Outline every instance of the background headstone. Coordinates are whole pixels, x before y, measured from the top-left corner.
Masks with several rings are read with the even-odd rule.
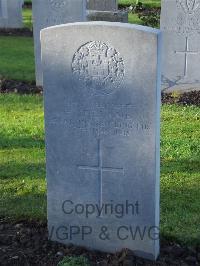
[[[87,9],[90,10],[108,11],[117,11],[118,9],[118,1],[116,0],[87,0]]]
[[[88,13],[87,17],[88,21],[101,21],[118,22],[127,23],[128,21],[128,12],[126,11],[101,11],[89,10]]]
[[[199,69],[200,59],[200,45],[199,47],[200,39],[200,0],[162,0],[161,25],[161,30],[163,31],[162,68],[163,72],[162,81],[162,88],[167,91],[192,89],[196,88],[200,88],[200,73]]]
[[[159,175],[160,171],[159,154],[160,68],[160,31],[145,27],[127,24],[103,22],[89,22],[64,25],[43,30],[41,35],[44,81],[45,114],[48,196],[48,226],[51,239],[59,242],[70,243],[107,252],[115,252],[125,248],[134,250],[137,255],[153,259],[157,258],[159,251],[158,227],[159,223]],[[131,236],[131,230],[134,235],[135,229],[146,233],[140,238],[139,233],[134,241]],[[103,231],[106,227],[109,234],[109,239],[104,239]],[[90,203],[90,216],[86,214],[86,205]],[[119,213],[124,206],[124,213],[117,217],[117,209]],[[112,213],[112,207],[105,208],[106,204],[115,206]],[[100,215],[96,208],[104,208]]]
[[[42,77],[41,56],[40,33],[41,29],[51,26],[73,22],[84,21],[86,20],[86,1],[84,0],[33,0],[33,21],[34,35],[35,57],[36,79],[36,83],[39,87],[43,85]]]
[[[87,8],[88,12],[87,19],[89,21],[103,21],[118,22],[122,22],[127,23],[128,21],[128,12],[126,11],[122,11],[118,10],[118,1],[116,0],[87,0]]]
[[[10,28],[22,28],[23,24],[22,17],[22,9],[21,0],[0,0],[0,28],[5,28],[9,29]]]

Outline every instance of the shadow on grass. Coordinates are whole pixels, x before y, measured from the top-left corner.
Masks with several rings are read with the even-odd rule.
[[[0,208],[0,216],[5,218],[7,220],[11,219],[16,221],[23,220],[40,220],[45,221],[47,218],[47,204],[46,193],[40,192],[35,192],[31,191],[31,192],[18,196],[12,195],[9,196],[5,199],[1,199]]]
[[[34,137],[36,138],[26,137],[18,137],[14,138],[13,136],[10,138],[0,134],[0,149],[8,149],[25,148],[43,148],[45,147],[45,143],[44,138]]]
[[[31,163],[27,162],[25,163],[21,162],[17,163],[13,161],[2,164],[0,164],[0,178],[1,180],[6,179],[20,178],[27,177],[31,179],[43,179],[45,178],[46,170],[45,163]]]
[[[173,159],[174,160],[161,160],[161,173],[163,174],[167,174],[177,172],[182,172],[191,174],[200,173],[200,160],[184,159],[186,160],[180,159],[182,160],[178,159],[177,160]]]

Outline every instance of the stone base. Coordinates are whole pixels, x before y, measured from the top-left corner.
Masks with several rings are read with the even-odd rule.
[[[115,22],[119,22],[128,23],[128,12],[124,11],[103,11],[89,10],[87,16],[87,20],[90,21],[104,21]]]
[[[173,85],[170,87],[166,86],[166,84],[162,84],[161,88],[162,92],[169,93],[175,92],[180,93],[194,91],[199,91],[200,89],[200,83],[195,83],[191,84],[177,84]]]

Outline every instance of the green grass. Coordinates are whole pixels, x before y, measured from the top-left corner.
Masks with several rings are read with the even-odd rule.
[[[199,191],[200,187],[200,127],[200,108],[194,107],[178,107],[174,105],[169,106],[163,106],[162,112],[161,159],[162,157],[161,170],[161,216],[162,234],[170,238],[175,238],[183,241],[187,243],[200,243],[200,195]]]
[[[24,3],[27,4],[31,3],[33,1],[31,0],[25,0]]]
[[[0,108],[1,112],[0,129],[0,202],[0,216],[14,217],[17,218],[24,217],[45,219],[46,215],[46,199],[45,195],[46,191],[45,172],[44,136],[43,121],[43,115],[42,98],[38,96],[33,97],[9,95],[0,95]]]
[[[140,24],[141,26],[142,22],[138,16],[137,14],[129,13],[128,20],[129,18],[129,23],[136,24]]]
[[[152,7],[160,7],[161,3],[161,0],[139,0],[139,2],[141,2],[147,6]],[[131,5],[135,5],[136,1],[137,0],[119,0],[119,4],[123,6]]]
[[[90,265],[88,260],[85,257],[81,256],[79,257],[64,257],[62,261],[58,263],[58,266],[88,266]]]
[[[21,218],[46,220],[46,192],[45,169],[44,135],[43,118],[43,100],[41,96],[0,95],[0,111],[1,115],[0,130],[0,216],[9,217],[17,220]],[[200,220],[200,195],[199,191],[200,187],[200,145],[199,141],[200,135],[199,123],[200,115],[200,107],[185,107],[173,105],[165,105],[162,107],[161,150],[161,231],[163,237],[176,240],[182,243],[194,245],[200,242],[199,222]]]
[[[23,19],[24,27],[31,29],[32,29],[32,10],[30,9],[23,9]]]
[[[0,76],[11,79],[20,80],[31,81],[35,80],[34,59],[34,53],[33,38],[29,37],[6,37],[0,36]]]

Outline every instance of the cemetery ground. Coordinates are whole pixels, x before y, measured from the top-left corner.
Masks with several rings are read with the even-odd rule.
[[[110,260],[108,261],[129,260],[131,255],[126,252],[110,256],[99,253],[89,253],[85,250],[55,244],[47,242],[46,221],[46,196],[45,163],[43,97],[39,94],[34,95],[0,94],[0,100],[1,123],[0,132],[1,136],[0,141],[0,233],[0,250],[2,263],[9,260],[12,266],[13,261],[19,260],[25,262],[33,259],[45,263],[36,265],[45,265],[46,261],[57,262],[62,258],[62,254],[69,255],[86,255],[92,262]],[[162,108],[161,127],[161,221],[162,255],[158,265],[166,265],[177,262],[177,256],[188,265],[198,265],[197,258],[200,254],[200,233],[199,229],[200,213],[200,196],[199,191],[200,181],[199,177],[200,163],[199,131],[200,107],[193,105],[164,104]],[[144,264],[140,265],[145,265],[143,260],[137,260]]]
[[[198,265],[200,261],[200,195],[199,191],[200,185],[200,106],[199,93],[182,96],[175,94],[164,96],[161,114],[161,256],[157,263],[145,262],[141,259],[137,259],[128,251],[123,251],[118,254],[112,255],[95,252],[89,252],[84,249],[71,246],[66,247],[59,244],[47,242],[46,215],[46,195],[45,162],[44,127],[43,97],[39,89],[34,86],[34,66],[33,39],[29,36],[18,36],[14,33],[14,36],[0,36],[0,92],[13,91],[16,93],[0,93],[0,111],[1,115],[0,126],[0,251],[0,265],[55,265],[65,256],[77,256],[84,255],[91,264],[108,265]],[[25,25],[29,30],[32,26],[31,19],[31,9],[25,8],[23,16]],[[136,14],[131,14],[129,18],[130,22],[141,22]],[[154,0],[146,3],[151,6],[159,6],[161,2]],[[22,95],[15,92],[30,92],[30,88],[38,94]],[[80,257],[75,265],[87,265],[87,263]],[[122,0],[121,4],[130,4],[136,1]]]

